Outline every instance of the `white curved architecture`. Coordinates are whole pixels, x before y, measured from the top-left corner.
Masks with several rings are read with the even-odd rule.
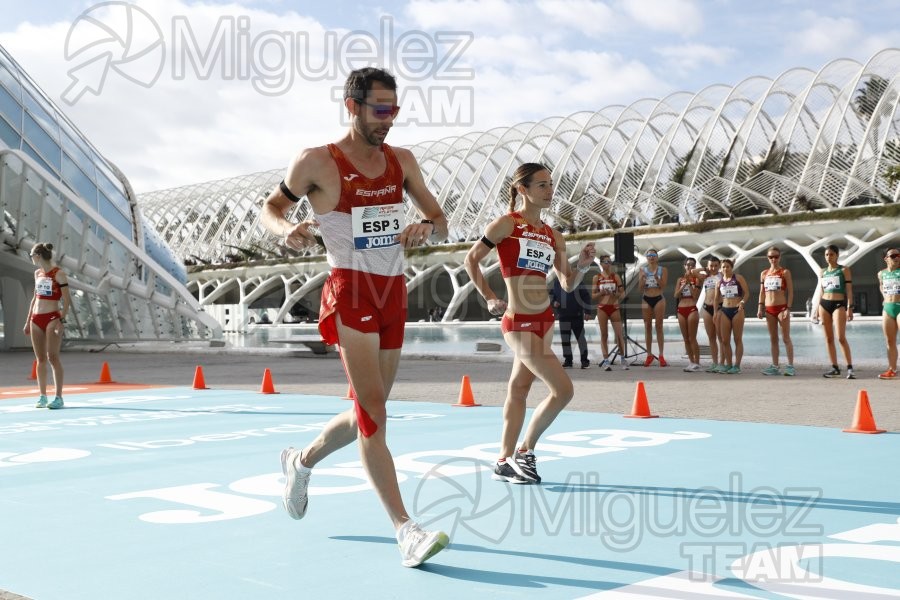
[[[900,49],[885,49],[863,64],[847,59],[834,60],[817,72],[794,68],[773,79],[757,75],[730,87],[717,84],[696,93],[678,92],[661,99],[641,99],[628,106],[616,106],[419,144],[411,147],[450,223],[450,242],[477,240],[490,221],[507,211],[508,178],[521,162],[542,162],[552,169],[557,189],[555,200],[544,219],[566,232],[633,230],[639,240],[650,227],[668,224],[692,224],[750,216],[829,211],[846,207],[897,203],[900,192]],[[163,237],[180,256],[210,263],[221,263],[227,253],[259,257],[286,256],[285,249],[258,225],[260,203],[283,176],[283,169],[140,196],[141,208]],[[681,246],[682,254],[724,250],[750,260],[764,243],[783,242],[797,249],[806,265],[815,265],[812,255],[827,228],[798,226],[777,236],[744,234],[726,245],[693,243]],[[840,241],[848,255],[894,238],[897,228],[889,218],[867,228],[854,225],[827,243]],[[460,256],[446,255],[441,296],[450,289],[450,309],[464,305],[465,277],[458,274]],[[435,277],[428,260],[411,260],[410,283],[421,277]],[[200,287],[209,286],[209,274],[194,274],[191,285],[205,303]],[[284,298],[293,296],[291,276],[286,278]],[[321,263],[309,263],[310,274],[324,269]],[[444,318],[468,318],[449,309]],[[410,206],[409,220],[417,218]],[[306,202],[296,210],[308,211]]]

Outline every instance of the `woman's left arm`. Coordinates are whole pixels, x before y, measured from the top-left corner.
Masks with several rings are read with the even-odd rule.
[[[788,269],[784,269],[784,275],[786,287],[786,297],[787,309],[790,313],[793,303],[794,287],[793,285],[791,273]]]
[[[62,307],[60,311],[61,316],[60,321],[60,333],[62,330],[65,319],[71,307],[71,297],[69,289],[68,277],[62,271],[58,271],[56,275],[56,279],[61,291],[62,301]]]

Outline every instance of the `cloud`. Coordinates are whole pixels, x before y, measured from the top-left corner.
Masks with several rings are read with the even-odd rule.
[[[22,25],[2,38],[5,47],[51,98],[101,152],[122,169],[138,192],[192,183],[285,166],[301,147],[324,144],[342,135],[340,91],[350,66],[333,58],[336,52],[351,53],[341,45],[350,41],[346,31],[327,31],[319,22],[292,12],[280,14],[240,5],[189,4],[171,0],[145,0],[139,5],[162,29],[166,50],[162,72],[154,80],[156,64],[116,62],[152,37],[146,30],[136,32],[134,48],[128,49],[95,33],[93,40],[83,37],[77,42],[86,49],[69,62],[64,59],[66,35],[89,21],[40,26]],[[72,81],[68,73],[92,55],[112,53],[112,68],[106,70],[99,95],[88,91],[70,106],[60,98]],[[122,14],[103,15],[95,13],[90,16],[125,37]],[[129,79],[116,70],[127,67]]]
[[[713,81],[734,84],[752,74],[773,76],[800,63],[796,51],[819,54],[804,65],[813,68],[845,55],[863,60],[900,38],[897,31],[871,21],[892,22],[880,13],[855,19],[818,15],[792,7],[789,18],[739,3],[717,3],[716,12],[707,11],[708,29],[697,4],[686,0],[558,0],[517,1],[411,0],[386,21],[378,20],[384,13],[373,5],[363,7],[372,35],[325,27],[321,21],[299,12],[306,3],[248,0],[228,4],[190,0],[136,0],[158,24],[167,43],[164,69],[148,88],[109,70],[99,95],[87,92],[71,107],[59,99],[72,82],[68,73],[93,51],[116,50],[115,44],[93,46],[71,62],[65,60],[65,42],[74,20],[37,26],[24,24],[0,35],[4,46],[104,155],[117,164],[140,192],[284,167],[301,148],[333,142],[347,131],[339,95],[349,68],[373,59],[397,72],[403,108],[399,125],[389,134],[388,143],[409,145],[621,104],[628,105],[644,97],[661,98],[675,90],[699,91]],[[469,76],[451,81],[432,71],[419,78],[389,52],[403,33],[412,31],[434,42],[437,33],[469,32],[471,45],[457,47],[454,68],[468,70]],[[158,64],[148,57],[128,64],[128,74],[137,81],[152,81]],[[345,2],[323,16],[339,23]],[[138,31],[136,46],[152,41],[151,31]],[[76,44],[89,46],[91,30],[85,28]],[[393,41],[384,39],[383,27],[393,28]],[[358,61],[348,61],[355,50]]]
[[[415,25],[427,29],[435,28],[472,31],[481,34],[500,36],[504,35],[555,36],[561,33],[570,36],[573,32],[593,37],[611,31],[621,19],[606,3],[589,0],[539,0],[531,3],[506,0],[413,0],[408,5],[405,12]]]
[[[791,51],[808,55],[825,56],[833,56],[844,48],[848,48],[865,38],[861,25],[856,20],[845,17],[834,17],[820,16],[808,11],[804,11],[797,20],[801,25],[797,33],[788,41],[787,46]]]
[[[653,31],[676,34],[687,37],[697,34],[703,29],[703,14],[696,3],[690,0],[621,0],[621,5],[625,12],[639,24]]]
[[[451,29],[457,31],[475,29],[512,30],[524,11],[514,3],[507,0],[411,0],[404,11],[417,26],[427,29]]]
[[[70,107],[59,98],[72,81],[68,73],[91,55],[110,49],[117,61],[124,49],[110,41],[91,46],[98,39],[95,29],[85,28],[75,46],[88,48],[73,61],[64,60],[65,39],[74,23],[58,23],[45,27],[21,26],[3,37],[5,46],[106,157],[123,169],[138,193],[286,166],[299,149],[331,142],[346,132],[340,94],[349,67],[352,50],[388,44],[377,29],[369,36],[326,28],[314,19],[294,12],[278,14],[265,7],[233,4],[196,4],[173,0],[145,0],[139,5],[161,28],[167,52],[161,73],[155,73],[159,60],[128,62],[128,78],[109,68],[99,94],[87,92]],[[606,5],[573,0],[554,12],[545,3],[524,10],[519,3],[500,2],[454,3],[452,14],[475,13],[462,22],[485,24],[491,31],[479,29],[470,47],[459,47],[455,68],[471,70],[472,77],[449,81],[438,77],[414,78],[401,63],[387,65],[398,75],[403,109],[398,123],[419,122],[394,128],[388,139],[391,144],[407,145],[559,115],[630,101],[660,85],[652,70],[640,61],[595,48],[569,48],[570,39],[555,33],[579,10],[608,22]],[[447,3],[414,2],[407,9],[422,36],[433,36],[435,29],[449,25]],[[123,14],[92,14],[111,30],[125,31]],[[131,52],[152,44],[157,31],[136,31]],[[389,21],[396,37],[406,30],[394,20]],[[377,62],[392,58],[381,51]],[[531,23],[530,29],[509,25]],[[598,30],[592,25],[581,28],[589,32]]]
[[[575,31],[590,37],[595,37],[614,30],[621,19],[606,3],[587,0],[541,0],[536,3],[537,9],[543,14],[549,26],[541,29],[560,27],[568,35]]]
[[[654,52],[664,60],[669,70],[673,70],[682,75],[696,71],[710,65],[721,66],[726,64],[737,55],[736,49],[728,47],[719,47],[700,44],[684,44],[654,48]]]

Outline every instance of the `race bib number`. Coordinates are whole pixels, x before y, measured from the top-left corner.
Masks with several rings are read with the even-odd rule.
[[[689,298],[693,296],[693,292],[692,287],[690,284],[691,283],[687,283],[682,287],[681,292],[682,297]]]
[[[836,292],[840,290],[840,279],[838,275],[829,275],[822,278],[822,287],[824,292]]]
[[[710,277],[704,280],[704,290],[710,291],[715,288],[719,281],[719,279],[714,277]]]
[[[781,291],[782,287],[782,278],[779,276],[766,276],[764,280],[764,290],[767,292],[773,291],[774,292]]]
[[[399,234],[403,228],[402,204],[396,204],[358,207],[353,207],[351,213],[354,247],[358,250],[365,250],[389,247],[399,243],[398,238]]]
[[[900,294],[900,280],[896,279],[888,280],[883,282],[884,294],[888,296]]]
[[[723,298],[729,299],[738,298],[738,287],[736,283],[734,284],[727,284],[720,286],[720,290]]]
[[[51,297],[53,294],[53,279],[48,277],[39,277],[36,279],[35,290],[37,297]]]
[[[645,280],[645,288],[658,288],[659,284],[656,275],[646,275]]]
[[[603,294],[607,295],[616,293],[617,287],[616,283],[603,283],[598,286],[598,291]]]
[[[555,258],[555,250],[548,244],[540,241],[527,239],[520,239],[519,254],[517,264],[518,268],[536,271],[547,274],[552,266]]]

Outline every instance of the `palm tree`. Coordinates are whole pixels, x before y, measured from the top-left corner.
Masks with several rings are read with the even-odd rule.
[[[893,188],[896,183],[900,182],[900,164],[896,164],[891,167],[889,167],[881,174],[887,181],[889,187]]]
[[[866,80],[862,88],[856,90],[856,95],[853,99],[858,114],[867,120],[873,116],[875,109],[881,98],[887,89],[889,82],[883,78],[877,75],[873,75],[870,79]]]

